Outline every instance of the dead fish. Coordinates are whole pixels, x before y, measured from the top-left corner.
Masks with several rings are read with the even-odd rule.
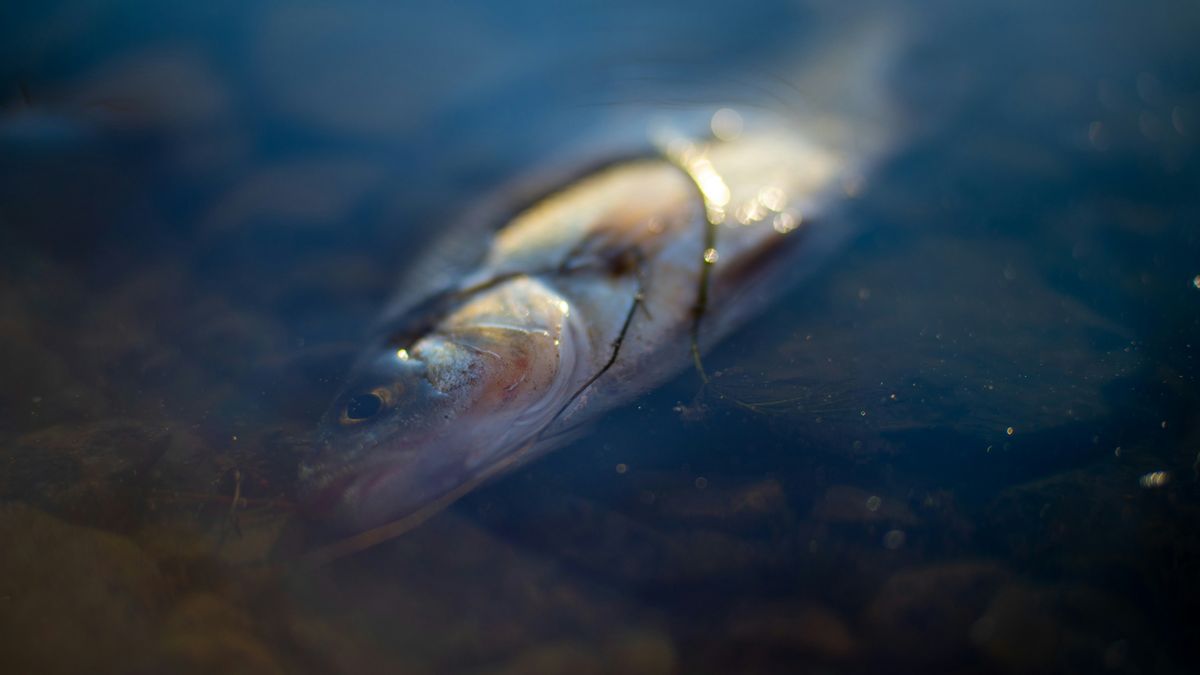
[[[390,309],[380,331],[322,420],[319,448],[301,467],[299,496],[308,513],[343,530],[360,531],[435,511],[484,481],[565,443],[579,427],[699,361],[703,351],[758,311],[796,277],[818,266],[852,231],[836,217],[837,205],[857,193],[866,169],[882,152],[878,137],[807,128],[788,118],[749,118],[725,108],[713,116],[712,135],[685,134],[661,125],[649,130],[653,150],[643,156],[613,162],[556,188],[496,228],[480,261],[456,278],[431,278],[435,289]]]

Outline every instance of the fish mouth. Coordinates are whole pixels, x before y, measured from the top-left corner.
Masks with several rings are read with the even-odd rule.
[[[336,477],[322,482],[318,487],[302,482],[298,495],[298,501],[302,512],[307,518],[317,521],[324,521],[328,520],[352,484],[359,478],[356,473],[347,471]],[[320,469],[311,468],[307,465],[302,465],[302,474],[319,472]]]
[[[340,531],[361,531],[409,516],[441,498],[469,479],[449,464],[428,465],[421,463],[412,452],[398,456],[342,466],[302,465],[302,486],[298,495],[302,513],[310,520]]]

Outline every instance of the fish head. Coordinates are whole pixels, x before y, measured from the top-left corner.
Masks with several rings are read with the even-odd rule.
[[[382,518],[383,507],[375,497],[385,482],[395,482],[397,473],[402,467],[411,476],[435,474],[434,458],[419,451],[426,444],[423,439],[439,434],[449,411],[450,396],[436,389],[426,376],[427,365],[420,360],[396,358],[396,350],[388,350],[356,367],[319,422],[317,447],[301,465],[299,497],[306,513],[341,529],[366,529]],[[423,484],[415,482],[402,489],[413,503],[428,499],[438,487],[427,479]],[[396,504],[395,510],[404,510],[404,504]]]
[[[342,531],[361,531],[408,516],[494,474],[509,465],[561,408],[572,381],[575,341],[565,328],[569,322],[567,306],[561,300],[545,301],[537,285],[515,284],[484,296],[405,349],[383,340],[359,362],[321,420],[317,448],[301,465],[299,498],[305,513]],[[512,303],[519,299],[523,305],[515,312]]]

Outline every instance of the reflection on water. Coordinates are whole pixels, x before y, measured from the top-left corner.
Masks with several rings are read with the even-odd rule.
[[[296,465],[308,436],[401,270],[429,263],[422,245],[482,195],[520,175],[607,146],[633,110],[672,110],[719,96],[737,105],[809,110],[804,90],[787,87],[785,53],[847,35],[875,10],[840,11],[834,3],[771,3],[762,7],[585,3],[569,10],[538,2],[415,8],[251,2],[235,12],[82,1],[6,10],[0,54],[0,377],[0,534],[0,665],[7,671],[801,672],[956,671],[1186,672],[1196,628],[1200,451],[1196,413],[1197,138],[1200,134],[1200,82],[1194,38],[1200,16],[1186,3],[997,3],[997,7],[935,2],[886,14],[908,37],[886,84],[905,112],[900,147],[887,164],[863,176],[851,215],[865,234],[707,357],[716,384],[754,409],[702,395],[694,372],[601,419],[575,444],[474,493],[408,536],[316,570],[293,564],[312,535],[291,515]]]

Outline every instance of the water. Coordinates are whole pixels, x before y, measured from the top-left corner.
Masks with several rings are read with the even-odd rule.
[[[865,234],[708,357],[723,389],[764,408],[756,413],[701,395],[694,372],[609,415],[572,446],[480,490],[404,538],[314,571],[291,565],[307,533],[287,515],[298,445],[335,390],[369,322],[428,240],[479,194],[595,135],[627,103],[679,104],[719,81],[733,100],[795,100],[773,74],[796,46],[833,40],[881,9],[770,2],[762,7],[586,3],[568,10],[543,2],[427,8],[244,2],[232,10],[79,2],[5,10],[0,78],[5,94],[0,151],[0,444],[1,448],[0,660],[6,671],[565,672],[1188,672],[1197,620],[1197,365],[1197,140],[1200,130],[1197,12],[1186,3],[924,3],[887,14],[908,36],[884,84],[904,115],[896,153],[868,177],[850,213]]]

